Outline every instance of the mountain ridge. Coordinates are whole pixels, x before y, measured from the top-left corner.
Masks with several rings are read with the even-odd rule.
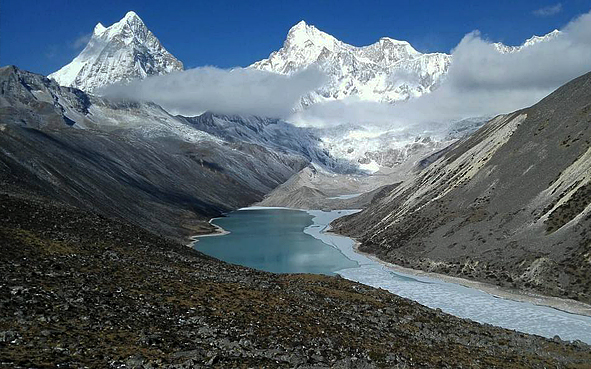
[[[453,275],[532,292],[574,299],[587,303],[591,301],[590,272],[591,236],[587,233],[591,225],[591,72],[567,83],[531,107],[494,118],[468,138],[456,144],[425,167],[418,176],[392,190],[383,198],[360,213],[336,222],[334,226],[341,233],[359,238],[362,251],[373,253],[383,260],[412,268]]]
[[[302,96],[296,109],[303,109],[316,103],[353,97],[361,100],[390,103],[412,99],[434,91],[445,79],[452,61],[452,55],[440,52],[420,53],[409,42],[385,36],[366,46],[354,46],[346,43],[302,20],[290,28],[282,47],[270,54],[268,58],[257,61],[246,67],[286,75],[314,66],[328,76],[328,80],[323,86]],[[82,52],[68,64],[48,76],[64,86],[75,87],[91,93],[99,92],[102,87],[114,83],[125,83],[135,79],[142,79],[150,76],[170,73],[184,70],[183,63],[168,52],[135,12],[130,11],[119,21],[108,27],[98,23],[95,27],[90,40]],[[515,53],[534,44],[549,40],[560,35],[561,31],[555,30],[543,36],[533,36],[519,46],[508,46],[501,43],[493,43],[494,47],[501,53]]]
[[[308,153],[314,149],[295,145],[281,150],[280,142],[266,148],[257,142],[229,141],[201,130],[181,118],[172,116],[156,104],[127,101],[113,101],[70,87],[59,86],[54,80],[13,67],[2,67],[0,73],[0,182],[3,192],[24,193],[60,201],[89,210],[126,219],[170,237],[181,239],[210,229],[207,219],[260,200],[262,196],[297,172],[309,163]],[[316,155],[324,155],[321,150],[315,150]],[[311,139],[302,144],[315,144]]]
[[[283,74],[291,74],[314,64],[330,78],[327,85],[301,99],[303,106],[326,100],[341,99],[350,96],[357,96],[365,100],[388,102],[403,100],[431,91],[448,68],[451,56],[441,53],[423,54],[418,52],[407,42],[385,37],[380,38],[376,43],[366,46],[358,47],[347,44],[303,21],[301,21],[290,29],[282,48],[271,53],[269,58],[255,62],[248,67]],[[417,81],[406,83],[397,81],[389,82],[395,72],[415,73]]]
[[[434,91],[443,82],[453,61],[452,55],[440,52],[424,53],[418,52],[409,42],[388,37],[382,37],[374,43],[364,46],[353,46],[337,39],[302,20],[290,29],[281,48],[271,53],[268,58],[257,61],[248,67],[288,75],[312,66],[317,67],[328,76],[328,82],[320,88],[302,97],[299,109],[316,103],[353,97],[363,100],[390,103],[412,99]],[[540,42],[545,42],[560,35],[561,31],[555,30],[543,36],[534,36],[526,40],[519,46],[508,46],[501,43],[493,43],[494,48],[501,53],[515,53]]]

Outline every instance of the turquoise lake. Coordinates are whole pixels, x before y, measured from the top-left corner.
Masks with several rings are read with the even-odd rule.
[[[231,233],[221,236],[199,238],[194,248],[206,254],[230,263],[237,264],[276,273],[311,273],[332,275],[336,271],[344,269],[357,267],[358,263],[347,258],[338,250],[303,232],[304,228],[313,224],[311,215],[301,211],[293,210],[267,209],[254,211],[240,211],[234,212],[223,218],[214,219],[213,223]]]
[[[232,233],[222,236],[200,237],[194,248],[207,254],[228,262],[277,273],[296,273],[337,274],[344,278],[378,288],[382,288],[403,297],[411,299],[431,308],[437,308],[459,317],[547,337],[558,335],[563,339],[572,340],[578,339],[591,344],[591,317],[569,313],[549,307],[501,298],[483,291],[425,276],[411,275],[393,270],[366,256],[354,252],[354,240],[336,234],[323,232],[333,220],[343,215],[352,214],[355,210],[337,210],[330,212],[312,210],[307,212],[287,209],[251,208],[231,213],[226,217],[215,219],[213,223]]]

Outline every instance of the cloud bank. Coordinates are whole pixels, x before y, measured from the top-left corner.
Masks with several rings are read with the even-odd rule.
[[[239,114],[278,117],[286,117],[290,115],[301,96],[320,87],[325,82],[325,76],[316,69],[310,68],[290,76],[286,76],[254,69],[238,68],[227,70],[211,67],[200,67],[180,72],[147,78],[124,85],[118,84],[109,86],[98,93],[113,98],[132,99],[155,102],[170,112],[189,116],[208,111],[225,114]]]
[[[517,52],[501,53],[494,44],[476,31],[466,35],[452,51],[452,62],[447,76],[438,89],[431,93],[412,100],[391,105],[364,101],[354,98],[317,104],[300,111],[293,111],[302,96],[320,87],[326,79],[318,70],[311,68],[290,76],[286,76],[247,68],[224,70],[212,67],[197,68],[164,76],[152,77],[125,85],[110,86],[102,92],[111,97],[132,98],[156,102],[172,113],[195,115],[207,110],[219,113],[269,116],[283,118],[298,125],[319,126],[323,127],[349,123],[380,127],[388,129],[453,121],[471,117],[488,116],[509,112],[532,105],[564,83],[591,70],[591,12],[573,20],[553,38],[523,47]]]
[[[70,43],[70,48],[77,50],[82,48],[87,45],[90,40],[92,36],[92,32],[87,34],[82,34],[80,35],[74,40]]]

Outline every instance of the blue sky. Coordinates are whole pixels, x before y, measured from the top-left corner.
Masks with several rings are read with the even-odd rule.
[[[184,62],[187,68],[208,65],[224,68],[247,65],[266,56],[274,50],[280,48],[290,27],[302,19],[345,42],[359,46],[369,44],[384,36],[408,41],[420,51],[437,51],[448,52],[457,45],[464,35],[474,30],[480,30],[484,38],[512,45],[519,44],[534,34],[540,35],[562,27],[575,17],[591,10],[591,2],[586,0],[558,1],[513,1],[499,0],[485,3],[481,1],[296,1],[169,1],[63,1],[2,0],[0,4],[0,65],[14,64],[21,68],[43,74],[53,72],[68,62],[80,52],[84,45],[80,40],[90,33],[98,21],[108,26],[123,17],[128,10],[134,10],[171,53]]]

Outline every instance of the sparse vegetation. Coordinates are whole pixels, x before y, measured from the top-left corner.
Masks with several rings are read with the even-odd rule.
[[[591,361],[591,351],[588,346],[530,336],[453,317],[383,291],[339,278],[316,275],[277,275],[226,264],[131,225],[60,205],[3,195],[0,205],[0,272],[4,276],[0,286],[0,363],[12,367],[162,367],[230,367],[371,368],[400,366],[509,368],[532,367],[577,367]]]

